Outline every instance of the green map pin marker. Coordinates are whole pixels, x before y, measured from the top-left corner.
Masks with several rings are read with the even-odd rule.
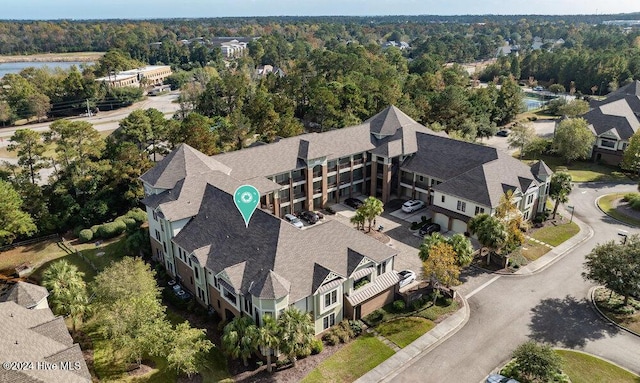
[[[234,201],[237,208],[240,212],[245,222],[246,227],[248,227],[249,222],[260,201],[260,196],[258,190],[254,186],[248,185],[242,185],[235,190],[234,197]]]

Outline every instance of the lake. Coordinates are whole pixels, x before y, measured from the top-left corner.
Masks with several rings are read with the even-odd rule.
[[[13,73],[18,73],[24,69],[30,67],[42,68],[46,66],[50,69],[59,68],[64,70],[68,70],[74,65],[79,68],[83,64],[92,65],[94,62],[11,62],[9,63],[0,63],[0,78],[6,74]]]

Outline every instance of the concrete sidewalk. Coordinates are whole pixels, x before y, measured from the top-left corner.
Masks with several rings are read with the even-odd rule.
[[[517,275],[528,275],[542,271],[563,257],[567,253],[583,242],[591,238],[594,234],[593,229],[574,216],[573,221],[580,227],[580,231],[575,235],[560,245],[555,247],[538,259],[521,268],[513,274]]]
[[[389,381],[393,378],[401,371],[411,366],[422,355],[429,352],[454,334],[465,325],[469,318],[470,312],[469,306],[465,298],[459,295],[463,303],[463,307],[456,311],[431,330],[407,346],[396,353],[379,365],[358,379],[356,383],[382,382]]]

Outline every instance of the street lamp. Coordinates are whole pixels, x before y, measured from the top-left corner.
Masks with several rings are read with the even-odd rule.
[[[625,230],[621,230],[618,233],[619,236],[623,237],[622,243],[623,245],[627,243],[626,242],[628,237],[628,232]]]

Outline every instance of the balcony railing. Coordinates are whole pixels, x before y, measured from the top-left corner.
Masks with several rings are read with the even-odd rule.
[[[304,174],[300,174],[302,175],[297,175],[293,177],[291,178],[293,178],[293,182],[297,182],[305,180],[305,178]]]
[[[340,170],[345,169],[350,167],[352,165],[349,163],[342,163],[344,164],[339,164],[339,166],[338,166]]]
[[[416,181],[415,186],[422,189],[427,190],[428,190],[429,186],[428,182],[420,181]]]
[[[359,165],[364,163],[364,159],[360,158],[362,159],[354,159],[353,162],[354,166]]]
[[[413,177],[402,177],[401,180],[401,182],[408,185],[412,185],[413,183]]]

